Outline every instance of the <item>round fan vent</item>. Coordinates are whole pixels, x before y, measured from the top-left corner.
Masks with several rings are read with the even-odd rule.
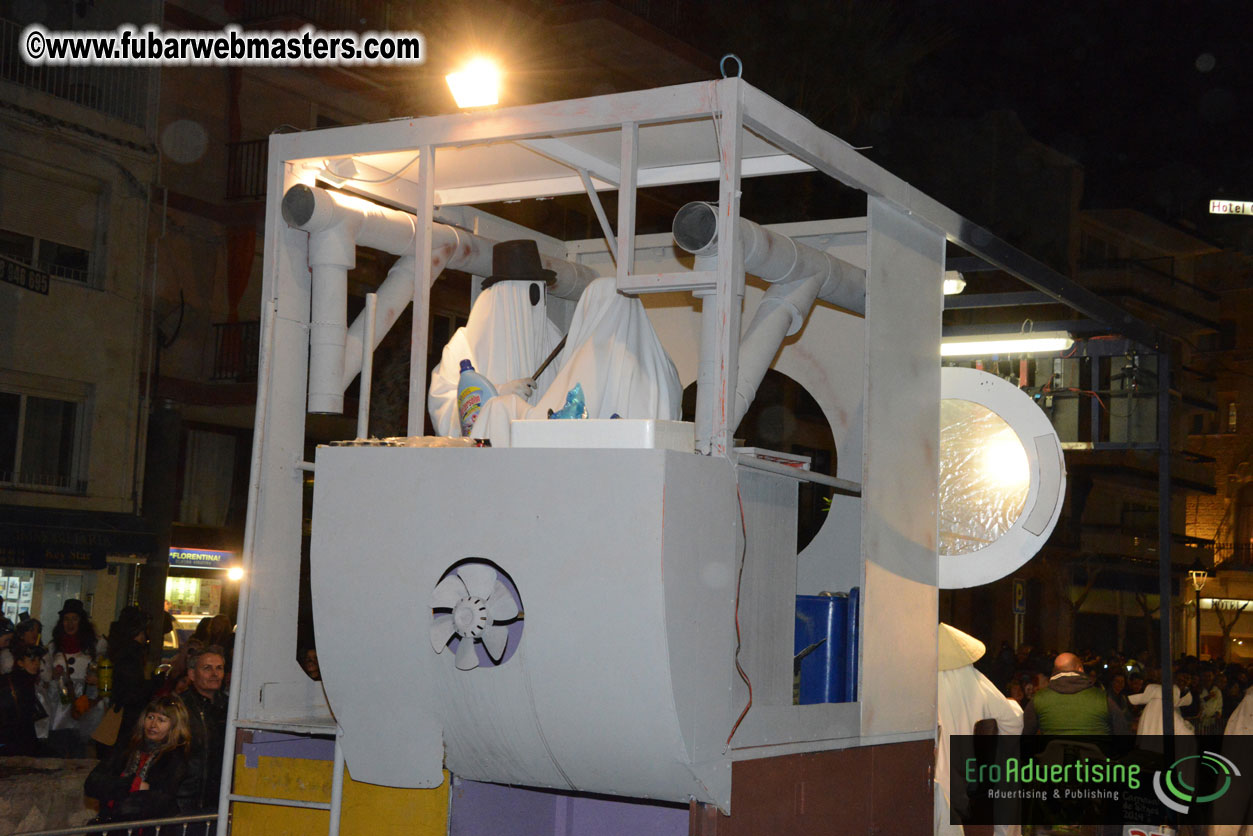
[[[447,571],[433,590],[431,604],[433,619],[430,628],[431,643],[437,654],[451,645],[454,649],[455,667],[466,672],[482,665],[491,666],[502,664],[516,646],[522,630],[520,599],[510,579],[491,562],[472,558],[456,564]]]

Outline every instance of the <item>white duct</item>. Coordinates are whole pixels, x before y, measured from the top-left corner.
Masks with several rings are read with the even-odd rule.
[[[797,242],[787,236],[766,229],[751,221],[741,218],[739,228],[744,271],[771,283],[742,337],[739,354],[735,410],[731,426],[737,428],[754,397],[763,377],[784,339],[800,330],[816,299],[820,298],[844,309],[865,314],[865,271],[830,254]],[[700,258],[709,258],[717,253],[717,206],[708,203],[692,202],[681,208],[675,217],[672,229],[677,245]],[[702,368],[713,359],[702,352]]]
[[[413,215],[356,197],[301,184],[289,188],[282,202],[283,217],[291,227],[310,232],[309,258],[313,276],[310,331],[309,412],[343,413],[343,392],[360,371],[365,327],[364,312],[348,328],[346,323],[347,271],[355,265],[355,246],[367,246],[402,256],[379,287],[373,349],[377,347],[412,298],[417,267],[414,258],[416,229]],[[432,283],[447,266],[480,276],[491,275],[493,241],[444,224],[432,223]],[[575,300],[597,275],[591,268],[541,254],[542,266],[557,273],[549,294]]]

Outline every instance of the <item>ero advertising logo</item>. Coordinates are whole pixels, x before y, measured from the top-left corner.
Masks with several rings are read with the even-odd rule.
[[[1232,761],[1215,752],[1206,750],[1202,755],[1192,755],[1179,758],[1166,771],[1156,770],[1153,780],[1154,793],[1164,806],[1181,814],[1187,814],[1193,805],[1212,802],[1222,797],[1232,787],[1232,777],[1241,777],[1240,771]],[[1207,782],[1203,778],[1203,769],[1214,776],[1213,782],[1214,790],[1203,795],[1198,794],[1198,787]],[[1191,768],[1192,761],[1196,761],[1195,768]],[[1196,772],[1190,778],[1188,772]]]

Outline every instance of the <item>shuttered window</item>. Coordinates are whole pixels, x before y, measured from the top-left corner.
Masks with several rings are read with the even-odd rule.
[[[100,190],[50,177],[44,177],[7,165],[0,159],[0,237],[5,255],[16,258],[55,276],[83,283],[91,283],[94,251],[96,244],[101,198]],[[12,250],[19,242],[24,244],[17,253]]]

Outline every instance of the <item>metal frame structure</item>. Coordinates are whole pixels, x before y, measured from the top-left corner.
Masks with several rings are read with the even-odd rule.
[[[453,223],[488,238],[532,237],[548,257],[586,259],[590,243],[568,244],[469,208],[470,203],[586,192],[602,225],[618,288],[629,295],[686,291],[705,295],[717,328],[705,348],[713,369],[697,420],[711,428],[701,454],[733,458],[733,421],[745,279],[739,235],[741,178],[814,171],[867,194],[867,218],[809,226],[814,236],[858,235],[867,276],[866,315],[851,332],[860,335],[860,386],[851,401],[861,455],[850,461],[862,494],[856,512],[842,519],[856,523],[854,580],[864,590],[859,703],[823,707],[761,706],[733,752],[734,759],[926,739],[934,735],[937,601],[935,507],[940,388],[938,359],[947,243],[956,245],[1155,351],[1162,347],[1158,333],[900,180],[849,145],[737,78],[592,98],[271,137],[265,234],[262,338],[253,465],[245,539],[236,669],[231,683],[228,741],[239,728],[335,735],[337,728],[318,683],[310,682],[294,661],[303,473],[314,466],[305,460],[305,384],[308,372],[311,285],[306,253],[308,234],[287,227],[279,200],[292,185],[320,180],[412,214],[416,230],[409,432],[420,435],[426,388],[427,316],[432,268],[431,222]],[[689,182],[717,183],[719,255],[690,269],[637,269],[636,195],[639,188]],[[219,813],[225,829],[232,801],[261,801],[232,794],[233,760],[227,759]],[[336,833],[344,757],[337,746],[330,833]],[[611,229],[596,190],[618,189],[617,230]],[[1162,354],[1161,428],[1169,427],[1168,359]],[[1168,432],[1159,432],[1164,497],[1169,489]],[[760,582],[775,597],[797,591],[767,574]],[[776,643],[785,626],[775,613],[762,634]],[[713,146],[690,142],[694,131],[712,132]],[[1162,562],[1162,589],[1169,600],[1169,555]],[[1169,647],[1169,612],[1164,609],[1164,649]],[[819,364],[849,363],[849,358],[821,357]],[[1169,542],[1168,513],[1162,513],[1163,542]]]

